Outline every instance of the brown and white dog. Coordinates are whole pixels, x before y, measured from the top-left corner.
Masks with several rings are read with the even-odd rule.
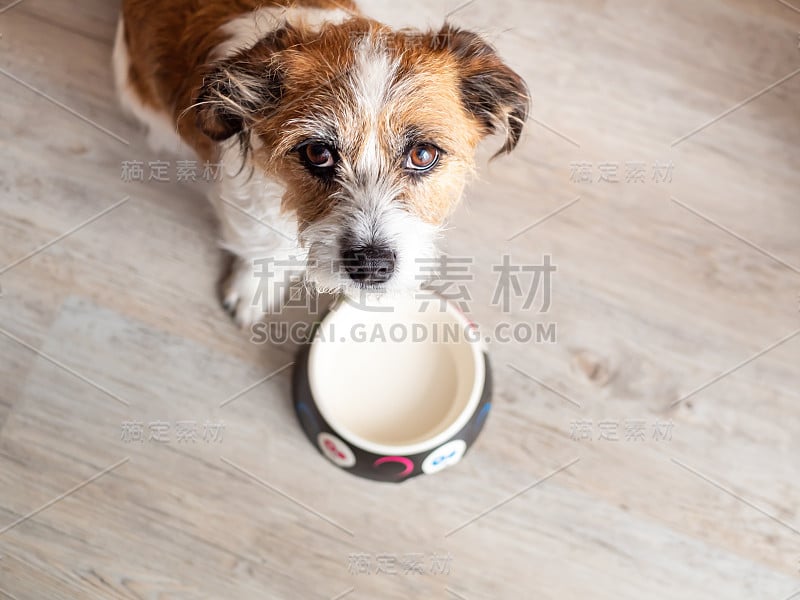
[[[479,35],[446,25],[438,31],[395,30],[361,15],[351,0],[123,0],[113,59],[117,86],[124,108],[149,127],[149,141],[154,148],[179,151],[187,145],[203,160],[221,163],[225,172],[210,194],[221,224],[222,246],[238,257],[223,291],[223,301],[240,325],[248,325],[282,304],[279,291],[265,303],[253,302],[261,279],[254,274],[254,259],[272,258],[275,279],[285,278],[299,256],[306,264],[306,278],[322,290],[350,293],[363,289],[386,293],[415,289],[421,283],[420,264],[435,257],[436,235],[458,202],[473,166],[476,146],[483,137],[496,132],[506,136],[500,153],[512,151],[519,140],[530,102],[525,84]]]

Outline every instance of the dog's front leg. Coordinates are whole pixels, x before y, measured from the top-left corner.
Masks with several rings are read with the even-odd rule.
[[[223,306],[232,315],[239,326],[245,328],[279,310],[285,300],[292,292],[292,285],[304,275],[306,254],[298,245],[295,217],[281,213],[281,200],[284,190],[281,185],[261,175],[258,170],[242,166],[241,157],[227,158],[223,155],[221,180],[216,183],[210,195],[220,223],[221,246],[235,256],[230,272],[222,284],[221,293]]]

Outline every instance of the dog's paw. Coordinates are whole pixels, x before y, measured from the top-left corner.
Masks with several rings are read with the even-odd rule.
[[[247,329],[257,322],[262,321],[267,317],[281,312],[287,299],[292,298],[296,287],[302,283],[305,263],[292,259],[276,259],[256,260],[233,257],[227,274],[221,282],[220,293],[223,308],[229,313],[240,328]]]
[[[244,329],[262,320],[270,313],[279,309],[282,298],[271,298],[269,287],[262,274],[255,271],[253,262],[238,257],[233,259],[229,272],[222,282],[220,291],[223,308],[232,316],[237,326]]]

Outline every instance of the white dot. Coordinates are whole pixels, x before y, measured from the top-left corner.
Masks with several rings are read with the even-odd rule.
[[[332,462],[338,466],[347,468],[355,465],[356,461],[355,455],[347,444],[337,437],[331,434],[323,432],[317,435],[317,443],[323,454]]]
[[[467,445],[463,440],[452,440],[433,451],[424,460],[421,467],[423,472],[427,474],[435,473],[459,462],[466,451]]]

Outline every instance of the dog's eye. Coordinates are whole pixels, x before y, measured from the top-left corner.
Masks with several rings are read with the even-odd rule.
[[[311,165],[318,168],[326,168],[335,165],[335,151],[328,145],[320,143],[311,143],[304,146],[300,149],[301,157]]]
[[[418,172],[431,170],[439,160],[439,151],[435,146],[428,144],[420,144],[412,148],[407,154],[406,159],[405,168]]]

